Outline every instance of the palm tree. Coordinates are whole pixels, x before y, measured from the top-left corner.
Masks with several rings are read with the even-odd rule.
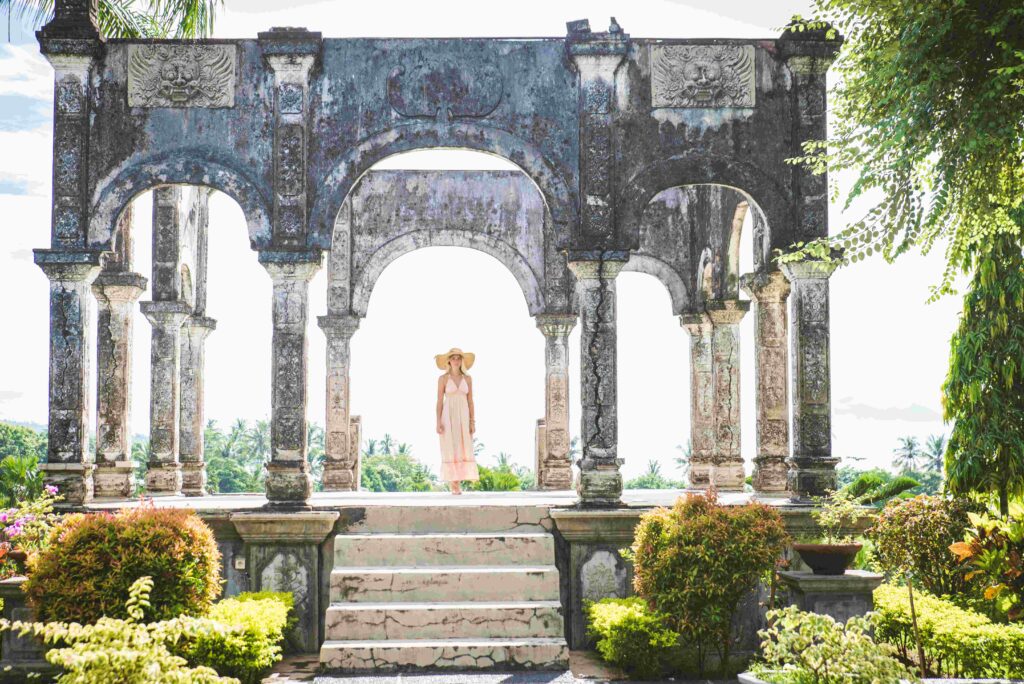
[[[271,450],[270,425],[269,421],[265,420],[256,420],[252,427],[245,430],[245,444],[252,459],[261,463],[269,462]]]
[[[899,438],[899,445],[894,451],[893,465],[897,468],[904,472],[912,471],[916,469],[918,459],[922,456],[919,442],[916,437],[907,436]]]
[[[393,438],[389,433],[385,433],[384,437],[381,440],[381,444],[382,452],[389,455],[392,454],[392,449],[394,442]]]
[[[944,459],[947,439],[944,434],[935,434],[928,437],[925,443],[924,456],[926,463],[925,467],[928,470],[941,473],[944,467]]]
[[[692,454],[692,440],[688,438],[686,445],[676,445],[676,449],[680,450],[681,455],[674,459],[675,463],[682,473],[684,481],[686,479],[689,471]]]
[[[399,455],[411,455],[411,445],[403,442],[398,444],[396,453]]]
[[[375,439],[368,439],[366,448],[364,452],[366,456],[372,456],[377,454],[377,447],[378,441]]]
[[[125,0],[98,0],[98,22],[101,33],[108,38],[198,38],[209,37],[213,31],[215,15],[219,5],[223,7],[223,0]],[[20,20],[27,19],[33,29],[39,28],[50,20],[53,14],[53,0],[0,0],[0,10]]]

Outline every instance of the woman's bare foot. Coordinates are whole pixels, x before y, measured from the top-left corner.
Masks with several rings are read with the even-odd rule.
[[[452,495],[462,495],[461,483],[456,481],[451,483],[450,487]]]

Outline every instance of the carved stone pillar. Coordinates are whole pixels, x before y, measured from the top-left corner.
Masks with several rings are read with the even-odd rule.
[[[180,341],[182,325],[192,312],[187,303],[180,301],[150,301],[141,303],[141,311],[152,324],[151,353],[150,435],[150,457],[146,480],[146,492],[151,495],[181,495],[182,485],[181,464],[179,458],[180,362]]]
[[[204,454],[205,411],[204,407],[205,338],[216,328],[216,321],[210,318],[193,315],[186,320],[181,328],[180,343],[180,400],[179,423],[179,457],[182,473],[182,494],[189,496],[203,496],[206,492],[207,475]]]
[[[580,461],[581,474],[579,487],[580,503],[585,506],[612,506],[621,504],[622,479],[620,468],[622,462],[617,455],[617,416],[615,279],[628,257],[627,253],[605,251],[602,259],[574,259],[567,263],[576,277],[581,319],[581,419],[582,457]]]
[[[260,252],[260,261],[273,280],[273,301],[271,458],[267,467],[266,490],[269,506],[293,507],[304,506],[312,491],[307,455],[307,424],[306,409],[307,387],[307,352],[308,284],[321,265],[322,254],[318,251],[308,253]]]
[[[690,338],[691,366],[691,399],[690,406],[691,454],[689,468],[690,487],[704,488],[709,485],[715,438],[713,369],[712,350],[712,325],[707,315],[702,313],[680,315],[680,324],[688,333]]]
[[[307,216],[307,190],[306,186],[308,135],[307,131],[309,76],[320,55],[322,45],[321,34],[298,28],[277,28],[257,34],[261,52],[273,71],[275,80],[274,191],[273,245],[278,249],[302,249],[306,248]]]
[[[545,419],[541,418],[536,420],[535,431],[535,472],[537,475],[539,490],[539,475],[544,469],[547,447],[546,447],[545,424]],[[570,481],[571,479],[571,463],[570,465]]]
[[[741,450],[740,379],[740,348],[739,323],[749,309],[749,302],[737,300],[707,301],[706,310],[712,329],[711,335],[712,375],[714,426],[714,441],[710,481],[719,490],[743,490],[745,481],[744,467]]]
[[[319,316],[318,323],[327,337],[327,386],[325,452],[323,487],[324,491],[355,491],[359,489],[359,456],[358,447],[353,451],[350,432],[351,428],[349,371],[350,365],[350,341],[360,322],[360,317],[352,315]]]
[[[537,489],[564,490],[571,488],[572,471],[569,459],[569,409],[568,337],[576,322],[576,315],[551,313],[536,315],[537,326],[545,336],[545,413],[543,435],[544,442],[537,472]]]
[[[131,427],[130,417],[132,386],[131,377],[134,304],[145,290],[148,281],[138,273],[112,271],[105,268],[91,286],[98,303],[97,357],[96,468],[94,475],[95,497],[114,498],[128,498],[132,495]]]
[[[36,249],[35,260],[50,280],[49,304],[50,308],[48,448],[47,462],[41,465],[47,484],[56,485],[68,504],[86,503],[93,498],[93,463],[87,448],[90,370],[90,355],[88,347],[90,316],[90,285],[99,270],[99,255],[94,253],[66,253]]]
[[[788,353],[787,303],[791,287],[782,272],[775,271],[768,273],[748,274],[742,277],[742,289],[751,297],[755,313],[755,343],[757,427],[757,452],[753,476],[753,485],[756,492],[786,492],[789,448]]]
[[[828,280],[837,264],[818,261],[805,261],[783,264],[781,268],[791,285],[791,314],[793,421],[793,450],[788,473],[788,489],[797,500],[807,500],[813,496],[820,496],[836,487],[835,467],[839,460],[831,455],[831,430],[829,284]]]

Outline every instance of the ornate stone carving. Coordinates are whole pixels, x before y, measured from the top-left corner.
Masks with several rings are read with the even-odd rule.
[[[605,550],[597,550],[582,566],[580,570],[581,596],[585,600],[598,601],[605,598],[625,596],[626,590],[626,572],[620,566],[614,554]]]
[[[651,49],[651,71],[652,107],[660,107],[753,107],[755,103],[755,58],[753,45],[653,45]]]
[[[148,44],[129,46],[128,67],[128,106],[149,107],[190,107],[213,108],[233,107],[236,75],[237,49],[235,45]]]
[[[437,118],[444,120],[464,117],[471,118],[486,117],[495,110],[502,99],[504,80],[500,70],[493,64],[470,65],[458,64],[452,61],[443,61],[439,63],[418,64],[414,66],[398,66],[392,70],[387,79],[387,96],[392,108],[402,116],[413,118]]]

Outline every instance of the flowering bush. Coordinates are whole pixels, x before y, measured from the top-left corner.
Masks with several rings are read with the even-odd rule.
[[[45,485],[42,495],[37,498],[19,503],[16,507],[0,511],[0,579],[6,579],[24,573],[24,567],[13,557],[20,552],[30,557],[47,547],[50,533],[59,520],[59,516],[53,512],[53,504],[63,498],[53,485]]]
[[[91,624],[102,616],[125,617],[123,598],[137,577],[153,576],[155,588],[152,598],[152,616],[157,620],[186,615],[204,615],[220,592],[220,556],[212,531],[194,511],[156,507],[152,505],[110,512],[66,515],[50,533],[49,546],[30,559],[28,579],[23,588],[29,605],[41,621],[65,620]]]
[[[985,583],[984,598],[1005,601],[1007,605],[1007,617],[1011,620],[1024,619],[1024,506],[1014,502],[1006,519],[987,514],[967,514],[971,525],[967,530],[964,540],[952,544],[948,547],[967,567],[968,571],[964,576],[966,580],[979,580]]]

